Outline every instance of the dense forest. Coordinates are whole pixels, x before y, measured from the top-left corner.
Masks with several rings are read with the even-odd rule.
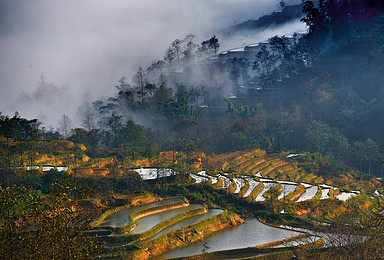
[[[90,197],[118,193],[139,194],[144,191],[164,195],[178,193],[200,199],[205,196],[224,207],[231,200],[225,192],[212,195],[210,190],[197,191],[190,187],[167,186],[163,179],[152,186],[139,179],[138,175],[128,175],[119,179],[120,172],[129,173],[138,166],[137,161],[151,161],[153,165],[164,166],[158,155],[173,151],[173,159],[173,168],[182,173],[188,173],[196,161],[196,154],[212,155],[260,149],[272,155],[286,152],[309,154],[308,160],[303,163],[305,170],[330,179],[351,174],[355,180],[373,186],[375,177],[382,177],[384,138],[382,131],[384,124],[384,76],[384,2],[375,0],[321,0],[303,2],[303,21],[309,30],[305,35],[275,36],[258,45],[258,50],[235,58],[219,51],[220,43],[216,35],[197,45],[192,34],[173,41],[162,59],[155,60],[146,68],[140,67],[135,75],[122,77],[116,84],[115,95],[82,105],[81,112],[84,116],[81,127],[73,127],[71,119],[65,114],[58,118],[59,127],[47,129],[36,119],[27,119],[16,113],[12,115],[0,114],[0,165],[1,245],[0,258],[17,259],[25,258],[56,259],[93,258],[102,251],[102,243],[83,235],[80,230],[87,229],[98,210],[91,210],[83,206],[84,200]],[[79,166],[86,162],[85,158],[95,160],[108,158],[112,178],[104,181],[79,178],[54,170],[48,175],[38,171],[29,172],[24,167],[38,165],[41,154],[52,154],[61,158],[61,165]],[[268,213],[269,206],[250,206],[246,203],[233,211],[265,216],[281,220],[277,213]],[[187,176],[173,177],[171,182],[181,185]],[[64,148],[67,140],[77,145]],[[88,186],[96,188],[97,192],[89,190]],[[68,150],[71,155],[63,155]]]

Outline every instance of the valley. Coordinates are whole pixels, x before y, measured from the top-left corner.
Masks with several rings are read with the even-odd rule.
[[[98,11],[89,8],[80,15],[103,11],[98,25],[91,21],[84,31],[92,40],[75,43],[88,49],[84,56],[92,55],[97,62],[83,62],[81,54],[73,65],[67,66],[65,61],[75,54],[60,58],[46,67],[64,63],[60,73],[66,76],[70,66],[84,79],[72,91],[83,104],[77,104],[64,94],[70,87],[58,87],[41,75],[35,92],[22,92],[13,106],[6,106],[6,110],[26,106],[33,112],[33,102],[39,102],[39,114],[34,119],[22,117],[17,111],[12,116],[0,111],[0,259],[337,259],[381,259],[384,255],[384,133],[384,3],[377,0],[324,0],[314,1],[282,0],[274,3],[274,12],[243,22],[229,22],[232,18],[262,14],[258,4],[273,10],[270,1],[251,2],[180,2],[153,10],[154,17],[143,18],[140,4],[158,6],[155,2],[120,3],[119,11],[101,5]],[[19,57],[14,64],[23,59],[30,72],[12,77],[22,79],[37,72],[31,61]],[[12,5],[11,14],[25,13],[28,8],[22,2]],[[106,58],[98,41],[113,47],[113,56]],[[148,38],[139,48],[120,40],[126,36],[131,41]],[[106,27],[112,34],[96,41],[95,35]],[[109,86],[100,77],[115,77],[118,72],[122,76]],[[6,35],[23,28],[8,24],[2,32]],[[60,97],[65,114],[55,110],[57,103],[53,97]],[[174,20],[177,13],[185,7],[183,19]],[[49,127],[51,112],[59,123]],[[141,11],[130,17],[128,7]],[[13,15],[26,22],[30,15]],[[62,46],[48,41],[58,52]],[[61,30],[59,25],[58,35],[72,35]],[[102,86],[104,93],[101,97],[96,89]],[[9,75],[0,71],[0,81]],[[199,36],[189,32],[198,27]],[[145,31],[146,25],[157,32]],[[188,17],[194,22],[185,26]],[[7,85],[9,93],[15,86]],[[174,30],[179,24],[184,30]],[[45,30],[37,30],[37,36]]]

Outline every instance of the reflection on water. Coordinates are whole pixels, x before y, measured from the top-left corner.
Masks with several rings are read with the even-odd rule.
[[[208,218],[219,214],[223,212],[223,210],[219,209],[209,209],[207,213],[204,214],[191,217],[177,223],[163,230],[153,237],[153,239],[157,238],[164,234],[168,233],[179,228],[194,224]]]
[[[129,209],[125,209],[109,215],[107,216],[100,226],[104,226],[119,227],[126,225],[129,223],[129,215],[140,210],[142,210],[148,208],[162,205],[180,201],[183,199],[179,198],[171,198],[169,199],[165,199],[157,202],[135,207]]]
[[[177,215],[184,212],[195,209],[203,207],[203,205],[197,204],[188,205],[190,206],[175,209],[162,212],[144,217],[139,219],[135,221],[136,227],[133,231],[132,233],[135,234],[141,233],[146,231],[152,228],[159,223]]]
[[[247,223],[221,231],[215,233],[207,238],[208,247],[210,247],[206,252],[243,248],[255,246],[287,238],[301,234],[298,232],[271,227],[260,222],[256,219],[248,219]],[[173,250],[158,257],[161,259],[180,257],[202,253],[202,243],[195,243],[183,248]]]

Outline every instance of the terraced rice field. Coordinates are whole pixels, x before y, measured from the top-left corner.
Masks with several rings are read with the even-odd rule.
[[[249,178],[245,180],[249,182],[249,187],[247,191],[245,193],[243,197],[248,197],[254,189],[254,188],[260,183],[252,179]]]
[[[296,189],[297,185],[293,184],[282,184],[283,188],[283,190],[277,198],[279,200],[283,199],[283,197],[287,195],[291,192],[292,192]]]
[[[224,189],[228,188],[231,184],[232,183],[231,179],[223,175],[220,175],[219,173],[218,177],[223,181],[223,185],[222,188]]]
[[[192,225],[199,222],[211,217],[215,216],[223,212],[225,212],[221,209],[209,209],[207,213],[200,215],[194,216],[181,221],[176,224],[165,229],[161,231],[156,235],[152,238],[155,239],[165,234],[182,227]]]
[[[168,177],[176,173],[171,169],[165,168],[141,168],[139,169],[135,169],[136,173],[137,171],[142,178],[142,179],[147,180],[155,179],[164,177]]]
[[[235,178],[233,179],[236,184],[236,188],[234,192],[234,194],[238,194],[243,186],[245,185],[246,181],[242,178]]]
[[[213,176],[207,174],[206,171],[202,171],[197,174],[204,177],[205,177],[209,179],[210,179],[212,184],[216,184],[218,182],[218,178],[217,177],[213,177]]]
[[[250,195],[257,185],[261,182],[264,184],[264,188],[260,191],[255,200],[255,201],[259,202],[263,202],[267,199],[263,196],[264,193],[281,182],[283,188],[282,192],[278,195],[277,199],[282,200],[286,196],[295,190],[299,185],[303,185],[306,189],[304,193],[298,198],[296,202],[300,202],[309,200],[313,199],[319,190],[319,186],[305,183],[299,183],[288,181],[275,181],[271,179],[263,178],[259,178],[260,182],[255,180],[252,178],[245,176],[233,178],[233,181],[228,177],[221,175],[218,176],[223,180],[223,184],[222,189],[227,189],[232,182],[232,181],[236,183],[236,187],[233,194],[238,194],[243,186],[248,182],[249,186],[247,190],[242,197],[246,198]],[[342,192],[335,198],[344,201],[345,201],[359,194],[358,192]],[[328,194],[330,190],[329,188],[323,189],[321,191],[321,195],[320,199],[322,200],[330,198]],[[195,183],[199,183],[203,181],[208,181],[211,177],[200,177],[196,178],[196,175],[192,174],[191,175],[192,178],[196,179]],[[332,189],[336,189],[334,186]]]
[[[306,183],[302,183],[287,181],[274,180],[266,178],[259,178],[260,182],[264,183],[264,188],[260,191],[255,200],[258,202],[262,202],[266,200],[266,199],[263,195],[266,191],[280,183],[282,184],[283,190],[277,197],[278,200],[282,200],[286,196],[295,190],[299,185],[303,185],[306,189],[304,193],[298,198],[296,202],[300,202],[310,200],[314,198],[318,191],[319,187],[323,187],[321,191],[321,195],[320,199],[322,200],[330,198],[328,194],[331,189],[336,189],[338,188],[323,184],[318,186]],[[250,177],[244,176],[231,179],[229,177],[222,175],[218,175],[223,181],[222,189],[227,189],[231,185],[232,181],[236,183],[236,187],[233,193],[238,194],[243,186],[247,183],[249,184],[249,187],[242,197],[246,198],[250,195],[259,182]],[[359,192],[342,192],[335,198],[344,201],[345,201],[359,194]],[[203,181],[208,181],[210,178],[216,178],[205,173],[204,177],[193,174],[189,175],[197,181],[194,183],[200,183]],[[330,188],[323,188],[325,187],[332,187]]]
[[[145,243],[150,243],[164,239],[170,232],[180,232],[187,230],[193,225],[212,225],[215,220],[211,223],[206,221],[210,218],[219,217],[218,214],[228,214],[220,209],[211,209],[190,215],[186,218],[177,220],[173,220],[175,216],[179,216],[180,213],[193,212],[203,207],[203,205],[193,204],[172,210],[172,202],[181,201],[183,198],[172,198],[141,206],[130,208],[130,211],[122,210],[115,213],[111,214],[112,219],[116,219],[121,218],[120,222],[126,224],[123,220],[129,218],[131,214],[144,214],[144,212],[151,212],[150,208],[154,208],[151,214],[135,220],[134,223],[136,226],[130,234],[136,234],[138,240],[132,243],[140,248]],[[209,252],[232,249],[237,249],[260,245],[266,243],[273,242],[277,244],[283,244],[282,240],[288,238],[295,240],[299,239],[298,235],[302,236],[303,233],[271,227],[260,222],[256,219],[248,219],[246,223],[239,225],[235,225],[225,229],[215,232],[206,238],[209,244]],[[201,248],[198,242],[193,244],[188,244],[179,249],[172,250],[160,256],[155,256],[155,259],[164,259],[175,256],[186,256],[192,254],[199,254],[201,250],[196,250],[196,247]],[[106,236],[106,241],[110,241],[119,240],[124,238],[124,234],[120,234],[114,235],[113,232]],[[124,250],[125,245],[109,245],[107,242],[107,249],[117,250]],[[159,205],[164,206],[165,211],[159,212],[156,211]],[[158,230],[159,225],[164,227]],[[112,239],[115,235],[116,239]],[[165,223],[172,223],[171,225]]]
[[[286,196],[295,190],[297,186],[302,185],[306,188],[305,192],[298,198],[296,202],[300,202],[310,200],[314,198],[319,190],[319,186],[322,190],[318,197],[322,200],[330,198],[329,191],[337,188],[329,185],[318,183],[324,179],[312,173],[307,173],[298,167],[298,165],[293,158],[302,156],[302,154],[290,154],[280,158],[272,157],[267,157],[264,151],[258,150],[254,150],[223,164],[222,169],[230,170],[238,177],[230,178],[230,173],[219,174],[216,176],[212,176],[205,171],[201,171],[195,174],[191,172],[190,177],[194,180],[196,184],[210,181],[211,184],[216,184],[220,181],[221,187],[215,188],[228,189],[234,194],[239,194],[245,184],[249,189],[241,192],[241,196],[247,198],[261,181],[265,185],[257,195],[253,194],[254,201],[262,202],[267,199],[262,195],[280,182],[283,188],[282,192],[278,195],[277,199],[281,200]],[[169,176],[175,173],[170,169],[163,169],[148,168],[135,170],[141,175],[143,180]],[[343,192],[335,196],[338,200],[345,201],[359,194],[358,192]]]
[[[209,179],[205,177],[204,177],[194,174],[191,173],[190,176],[191,177],[194,179],[196,184],[208,181]]]
[[[275,182],[264,182],[264,187],[257,196],[255,200],[256,201],[261,202],[267,200],[265,199],[267,198],[263,197],[263,195],[266,191],[277,185],[277,183]]]
[[[204,207],[202,206],[204,205],[194,204],[188,205],[190,206],[170,210],[147,216],[139,219],[135,221],[136,226],[133,230],[132,234],[139,234],[149,230],[155,226],[156,225],[160,223],[181,213],[195,209]]]
[[[313,198],[316,194],[318,190],[318,187],[316,186],[312,186],[314,187],[307,188],[306,190],[300,197],[296,202],[299,202],[309,200]]]
[[[329,193],[330,189],[322,189],[322,193],[320,198],[321,200],[330,198],[329,195]]]
[[[181,201],[181,198],[172,198],[161,200],[157,202],[140,206],[135,207],[118,211],[106,217],[102,223],[101,222],[100,226],[110,226],[115,228],[117,227],[121,227],[128,224],[129,222],[129,216],[134,213],[140,210],[143,210],[152,207],[159,206],[176,202]]]
[[[340,193],[340,194],[336,196],[336,198],[342,201],[345,201],[351,198],[352,198],[358,194],[351,192],[350,193],[348,192],[344,192]]]
[[[220,231],[208,237],[206,241],[208,246],[207,252],[212,252],[224,250],[238,249],[242,248],[251,247],[284,239],[290,237],[299,235],[300,232],[281,229],[265,225],[256,219],[248,219],[246,223],[227,230]],[[170,251],[156,259],[163,259],[183,257],[201,253],[201,243],[195,243],[197,244],[192,244],[186,247]],[[228,259],[234,259],[233,257]]]

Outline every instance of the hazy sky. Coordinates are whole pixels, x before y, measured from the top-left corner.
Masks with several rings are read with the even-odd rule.
[[[52,124],[56,125],[61,115],[65,112],[77,122],[76,114],[77,108],[81,103],[114,93],[114,86],[121,76],[131,77],[139,66],[147,67],[152,60],[162,58],[164,51],[174,39],[179,38],[191,33],[196,35],[196,42],[200,42],[215,34],[219,30],[238,22],[256,18],[277,8],[279,0],[0,0],[0,110],[8,114],[13,114],[17,109],[23,117],[38,118],[47,125]],[[45,88],[38,88],[40,75],[45,75]],[[238,45],[244,43],[239,41]]]

